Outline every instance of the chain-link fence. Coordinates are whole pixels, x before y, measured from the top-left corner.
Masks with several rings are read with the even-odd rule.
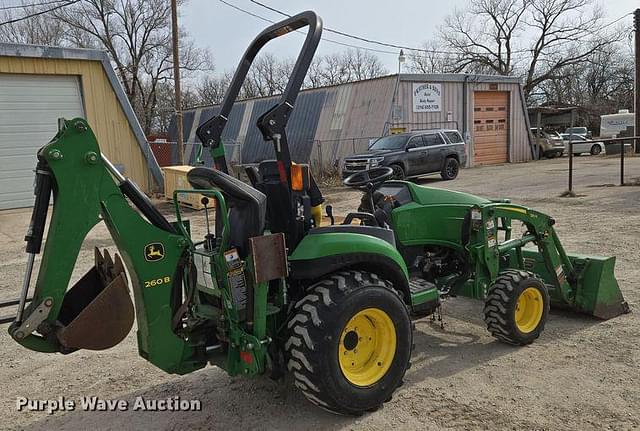
[[[344,158],[359,153],[367,151],[369,145],[379,137],[357,137],[337,139],[315,140],[304,146],[308,149],[308,153],[303,160],[296,160],[297,162],[309,164],[316,178],[324,178],[337,175],[341,169]],[[178,150],[175,142],[151,142],[150,146],[160,167],[178,165]],[[206,166],[213,166],[213,161],[208,150],[202,148],[201,143],[185,143],[184,148],[184,164],[195,166],[199,164]],[[256,158],[246,154],[245,157],[249,162],[243,161],[243,152],[247,149],[239,142],[224,142],[227,161],[236,175],[243,169],[237,169],[249,163]]]

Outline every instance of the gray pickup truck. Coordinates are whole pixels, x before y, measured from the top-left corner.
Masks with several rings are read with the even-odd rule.
[[[465,142],[457,130],[437,129],[439,130],[418,131],[386,136],[378,139],[370,146],[367,152],[350,156],[345,158],[342,171],[343,178],[360,171],[380,166],[391,167],[394,171],[394,179],[403,179],[438,172],[444,180],[451,180],[456,178],[460,169],[466,162]]]

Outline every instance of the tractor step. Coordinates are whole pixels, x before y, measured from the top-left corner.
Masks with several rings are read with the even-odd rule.
[[[422,278],[414,277],[409,280],[409,286],[412,297],[417,294],[433,289],[437,289],[436,285]]]
[[[423,317],[433,313],[440,303],[438,290],[435,284],[421,278],[414,277],[409,280],[409,288],[411,296],[411,305],[412,311],[415,316]]]

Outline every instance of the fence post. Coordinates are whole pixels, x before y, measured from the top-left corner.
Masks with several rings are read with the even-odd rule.
[[[572,193],[573,183],[573,140],[572,138],[573,134],[573,130],[575,119],[575,109],[571,109],[571,114],[569,140],[569,183],[568,187],[569,193]]]
[[[624,155],[625,151],[624,144],[624,140],[620,140],[620,150],[621,154],[620,161],[620,185],[624,187]]]

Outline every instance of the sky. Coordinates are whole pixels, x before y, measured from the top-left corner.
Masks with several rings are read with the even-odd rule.
[[[467,0],[395,0],[391,1],[369,0],[260,0],[265,4],[290,14],[311,9],[323,18],[324,26],[369,38],[406,46],[419,47],[427,40],[434,37],[445,17],[457,8],[463,8]],[[235,69],[243,52],[256,35],[270,24],[234,9],[218,0],[189,0],[182,8],[180,25],[187,29],[197,46],[211,49],[217,73]],[[271,42],[263,49],[284,58],[296,56],[305,36],[293,33]],[[398,50],[368,44],[325,32],[322,36],[352,44],[395,52],[391,54],[376,53],[390,73],[398,70]],[[640,6],[640,0],[610,0],[605,3],[606,22],[612,21]],[[227,2],[261,16],[276,21],[284,18],[247,0],[224,0]],[[322,41],[317,52],[323,54],[344,51],[345,47]],[[622,21],[632,26],[632,16]]]

